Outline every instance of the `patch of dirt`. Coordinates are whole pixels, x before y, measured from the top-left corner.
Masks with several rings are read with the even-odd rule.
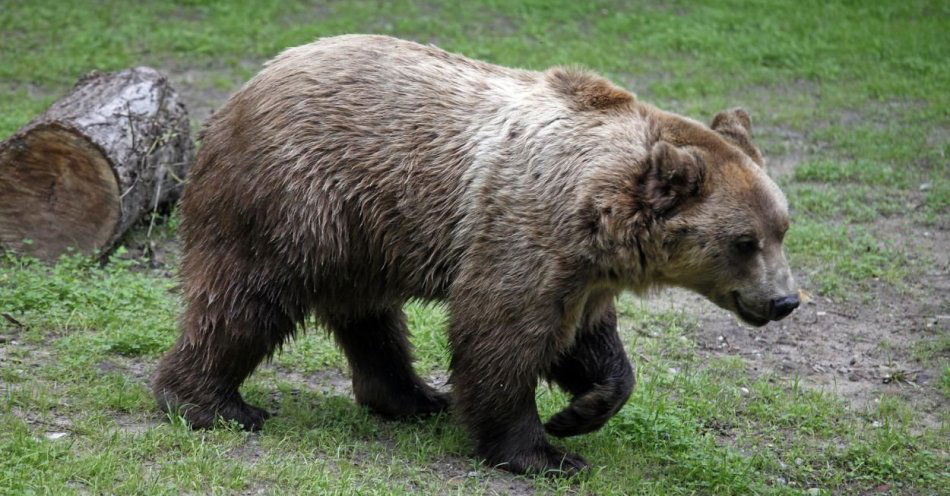
[[[159,414],[156,409],[156,414],[149,414],[145,415],[141,414],[136,415],[130,414],[120,414],[113,417],[117,425],[119,431],[135,435],[139,435],[144,434],[154,428],[164,424],[166,419],[164,416]]]
[[[37,435],[49,435],[62,432],[71,433],[72,429],[73,423],[70,419],[60,415],[48,415],[44,417],[33,411],[26,410],[18,406],[11,407],[11,413],[16,417],[25,421]],[[52,436],[56,438],[60,438],[63,436]]]
[[[805,143],[805,135],[792,129],[776,126],[758,126],[754,128],[756,142],[765,157],[766,170],[771,177],[777,180],[791,176],[795,166],[802,162],[808,155],[814,152]]]
[[[187,66],[170,64],[161,68],[187,107],[195,139],[197,132],[210,115],[226,101],[228,97],[239,89],[249,78],[248,74],[255,74],[262,66],[263,60],[244,60],[236,67],[229,67],[218,64],[209,64],[198,66]]]
[[[260,434],[256,433],[248,433],[244,441],[244,443],[230,450],[228,455],[239,461],[251,465],[257,462],[262,456],[263,449],[260,442]]]
[[[8,90],[12,93],[23,91],[28,99],[38,101],[60,97],[62,94],[49,88],[31,82],[21,83],[16,82],[12,83],[6,84]]]
[[[304,374],[287,367],[268,363],[259,367],[258,372],[266,370],[272,371],[281,379],[300,385],[310,391],[330,395],[351,396],[352,389],[350,376],[335,368],[330,367],[311,373]],[[271,395],[278,395],[275,390]],[[295,389],[292,392],[299,391]]]
[[[460,457],[447,456],[437,460],[430,464],[429,469],[443,478],[451,485],[462,485],[468,480],[474,479],[489,495],[532,495],[538,493],[530,479],[480,465],[476,465],[473,460]]]
[[[329,367],[307,374],[298,372],[288,367],[271,363],[267,363],[260,366],[258,371],[271,371],[276,374],[278,378],[300,385],[311,392],[319,392],[323,394],[345,396],[352,397],[352,379],[350,374],[333,367]],[[449,374],[445,371],[435,371],[427,376],[423,376],[424,381],[437,390],[443,392],[449,392],[451,388],[448,384]],[[272,400],[276,401],[278,392],[274,391]]]
[[[103,374],[116,373],[127,376],[145,384],[149,382],[151,375],[157,365],[157,359],[145,359],[129,358],[118,356],[114,356],[97,364],[98,371]]]
[[[286,15],[277,20],[278,23],[289,27],[294,27],[307,24],[314,24],[332,17],[339,6],[347,3],[343,0],[324,0],[320,2],[313,2],[299,10],[293,10]]]
[[[0,366],[7,370],[15,371],[19,375],[28,375],[32,374],[34,370],[38,369],[53,359],[50,351],[35,345],[26,343],[19,340],[16,334],[10,335],[5,333],[0,340],[0,348]],[[0,376],[0,389],[8,385]]]

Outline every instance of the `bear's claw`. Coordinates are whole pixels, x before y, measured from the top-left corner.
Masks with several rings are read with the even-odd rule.
[[[505,456],[490,457],[488,461],[493,467],[519,474],[530,474],[556,477],[563,476],[573,476],[587,469],[589,465],[585,459],[578,455],[561,450],[545,442],[525,450]],[[505,461],[493,461],[493,460],[503,459]]]
[[[390,397],[357,398],[358,403],[362,404],[370,409],[374,413],[385,418],[394,419],[408,419],[426,417],[434,415],[448,410],[452,404],[449,394],[439,392],[429,387],[421,387],[408,396]]]
[[[214,427],[216,423],[220,421],[226,422],[234,421],[247,431],[256,431],[261,429],[264,423],[271,415],[267,410],[246,403],[240,395],[236,393],[218,401],[208,401],[212,406],[200,406],[197,401],[193,402],[183,401],[175,395],[166,392],[159,395],[159,406],[163,411],[180,414],[186,421],[192,429],[201,429]]]

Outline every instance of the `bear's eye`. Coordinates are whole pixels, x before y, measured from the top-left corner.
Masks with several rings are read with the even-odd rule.
[[[737,253],[744,256],[748,256],[754,254],[758,249],[758,243],[756,239],[749,237],[742,237],[735,241],[734,246]]]

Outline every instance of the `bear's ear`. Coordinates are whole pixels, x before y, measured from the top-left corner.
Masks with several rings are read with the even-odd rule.
[[[751,117],[744,109],[736,108],[717,113],[714,117],[710,128],[741,149],[758,165],[763,166],[763,159],[761,154],[757,147],[752,143]]]
[[[641,182],[643,186],[642,192],[652,212],[658,217],[669,217],[684,206],[699,200],[702,194],[706,173],[706,167],[702,159],[698,154],[675,146],[661,139],[653,147],[650,153],[646,175]]]
[[[581,111],[588,110],[600,110],[622,105],[633,102],[636,98],[633,94],[611,83],[602,77],[579,70],[562,68],[557,67],[548,71],[546,77],[551,87],[560,95],[568,99],[573,109]]]

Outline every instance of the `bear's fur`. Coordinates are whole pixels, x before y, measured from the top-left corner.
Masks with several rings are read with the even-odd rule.
[[[750,141],[750,117],[742,110],[720,113],[710,127],[654,108],[600,77],[577,69],[554,68],[542,73],[499,67],[410,42],[379,36],[340,36],[285,51],[240,90],[205,124],[200,152],[182,199],[183,291],[186,304],[180,340],[161,362],[152,385],[161,408],[181,411],[194,427],[210,427],[218,416],[256,430],[269,414],[243,401],[238,390],[244,379],[312,314],[332,332],[350,362],[356,401],[385,416],[404,417],[443,411],[450,399],[424,383],[413,370],[402,304],[411,299],[447,301],[451,316],[449,330],[454,408],[475,439],[478,453],[489,462],[515,472],[575,471],[586,465],[582,458],[551,446],[544,435],[569,436],[597,430],[624,404],[634,386],[634,373],[619,339],[613,300],[625,288],[640,292],[662,285],[688,286],[757,325],[776,315],[775,296],[792,291],[780,241],[788,222],[784,197],[761,169],[762,157]],[[572,403],[542,426],[535,404],[535,387],[544,377],[574,395]]]

